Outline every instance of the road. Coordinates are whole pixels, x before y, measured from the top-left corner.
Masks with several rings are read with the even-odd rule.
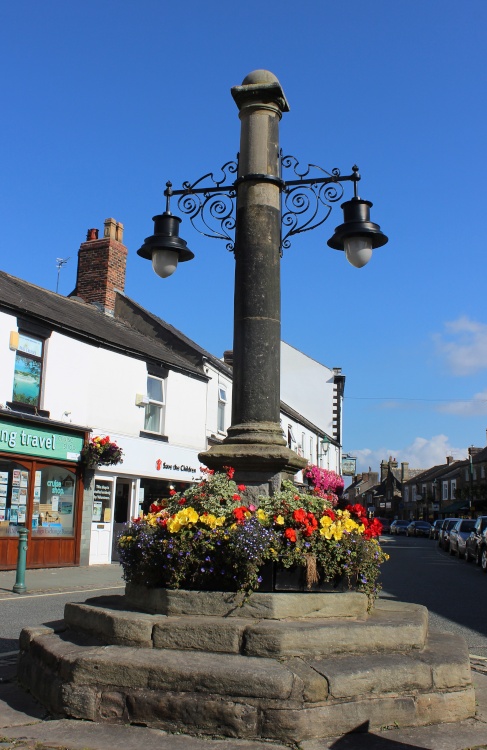
[[[390,560],[383,566],[381,578],[383,589],[381,596],[424,605],[429,609],[430,628],[461,634],[466,640],[471,654],[487,657],[487,623],[485,599],[487,595],[487,576],[474,564],[459,560],[440,549],[436,541],[423,538],[399,536],[386,536],[381,538],[381,544],[390,556]]]
[[[390,556],[390,560],[384,564],[381,579],[383,589],[381,596],[425,605],[429,611],[431,628],[459,633],[465,637],[471,654],[487,657],[487,620],[484,600],[487,595],[487,576],[476,566],[454,558],[439,549],[435,541],[422,538],[407,538],[403,536],[384,536],[380,542]],[[53,622],[62,618],[65,603],[71,601],[81,602],[94,596],[123,594],[123,583],[120,579],[120,567],[111,565],[79,569],[58,569],[54,571],[27,571],[27,581],[39,588],[46,579],[50,588],[28,596],[18,596],[11,593],[11,585],[15,574],[0,574],[0,655],[18,649],[18,636],[23,626]]]

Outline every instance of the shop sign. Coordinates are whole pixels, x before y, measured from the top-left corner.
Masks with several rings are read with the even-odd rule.
[[[342,476],[355,476],[356,472],[356,457],[344,456],[342,459]]]
[[[33,427],[22,423],[17,423],[4,420],[0,420],[0,452],[6,452],[39,457],[72,461],[78,461],[80,453],[84,443],[84,437],[66,432],[54,431],[44,426]]]

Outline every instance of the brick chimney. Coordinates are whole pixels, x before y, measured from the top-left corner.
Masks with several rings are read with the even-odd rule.
[[[78,254],[78,263],[76,287],[70,296],[76,295],[88,303],[94,303],[101,307],[108,314],[113,314],[115,304],[116,290],[123,292],[125,283],[126,263],[128,250],[123,244],[123,225],[111,218],[104,221],[104,238],[98,239],[98,229],[88,229],[86,241],[81,244]]]

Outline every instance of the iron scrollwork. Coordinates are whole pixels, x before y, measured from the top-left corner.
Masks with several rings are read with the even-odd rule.
[[[237,174],[238,164],[234,161],[229,161],[221,167],[221,178],[217,179],[212,172],[206,174],[193,183],[184,182],[181,190],[172,190],[169,185],[165,192],[166,196],[178,195],[178,207],[181,212],[189,217],[194,228],[201,234],[208,237],[225,240],[229,251],[234,251],[234,240],[232,234],[235,228],[235,207],[236,189],[233,176]],[[212,185],[201,185],[208,180]],[[232,178],[231,184],[224,184]]]
[[[280,178],[267,175],[247,175],[248,179],[265,179],[279,185],[282,192],[282,227],[281,250],[291,247],[290,237],[315,228],[324,223],[332,210],[332,204],[342,199],[344,189],[342,183],[346,181],[353,181],[355,197],[357,193],[357,183],[360,178],[358,167],[354,166],[352,175],[342,175],[337,167],[328,172],[315,164],[309,164],[302,170],[296,157],[289,155],[285,156],[281,154],[281,169],[292,170],[296,179],[284,180]],[[178,207],[181,212],[189,217],[194,228],[204,236],[225,240],[229,251],[234,251],[234,239],[232,234],[235,228],[235,206],[238,182],[247,178],[233,179],[238,171],[238,161],[229,161],[221,167],[221,178],[217,179],[212,171],[192,183],[184,181],[182,189],[173,190],[169,181],[165,191],[168,212],[171,195],[178,196]],[[318,170],[317,176],[310,176],[313,170]],[[207,180],[214,184],[201,186]]]
[[[330,173],[315,164],[309,164],[302,170],[296,157],[288,155],[280,157],[282,168],[292,170],[297,179],[286,180],[282,202],[282,228],[281,251],[290,247],[290,237],[297,234],[316,228],[325,222],[333,208],[331,204],[340,200],[344,192],[340,170],[335,167]],[[310,177],[312,170],[318,170],[319,174],[315,177]]]

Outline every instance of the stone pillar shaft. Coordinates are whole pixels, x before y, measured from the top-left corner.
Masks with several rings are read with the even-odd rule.
[[[233,465],[240,480],[253,485],[261,491],[272,491],[279,487],[281,470],[294,475],[307,462],[287,447],[280,424],[280,344],[281,338],[280,285],[280,248],[281,226],[279,123],[282,113],[290,109],[277,78],[267,71],[255,71],[246,77],[242,85],[232,88],[232,94],[239,108],[241,128],[237,196],[235,245],[235,275],[232,424],[222,445],[214,447],[199,456],[211,468]]]

